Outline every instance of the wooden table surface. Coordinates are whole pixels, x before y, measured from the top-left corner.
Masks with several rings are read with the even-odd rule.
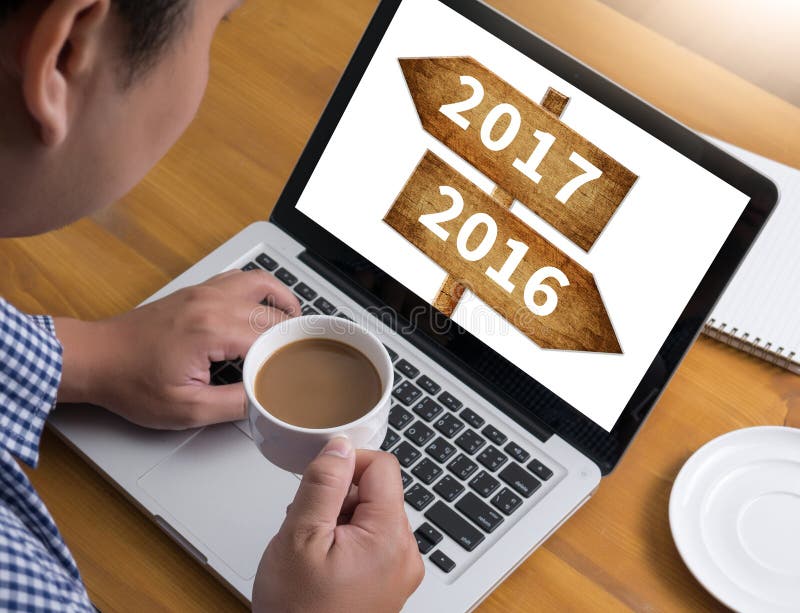
[[[99,319],[131,308],[249,223],[267,216],[375,7],[376,0],[252,0],[221,28],[214,46],[210,86],[197,120],[173,150],[132,194],[105,211],[61,231],[34,239],[0,241],[0,294],[24,310]],[[694,450],[720,433],[752,425],[800,422],[800,379],[703,337],[694,346],[633,446],[614,473],[604,481],[597,495],[486,600],[480,611],[581,610],[716,610],[722,607],[702,589],[682,563],[670,537],[667,514],[669,491],[679,468]],[[492,0],[492,4],[688,125],[791,165],[800,166],[800,110],[659,36],[593,0]],[[81,568],[91,596],[104,611],[237,611],[244,606],[52,434],[45,434],[40,467],[30,475],[56,519]]]

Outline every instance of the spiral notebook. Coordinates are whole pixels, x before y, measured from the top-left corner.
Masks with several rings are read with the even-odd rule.
[[[721,141],[705,136],[710,141],[772,179],[779,188],[780,199],[777,207],[715,308],[704,328],[705,334],[741,350],[800,375],[800,171]]]

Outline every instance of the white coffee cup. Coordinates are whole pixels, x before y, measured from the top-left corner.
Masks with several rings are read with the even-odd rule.
[[[274,465],[294,473],[302,473],[332,437],[347,437],[356,449],[378,450],[387,432],[393,380],[392,362],[385,348],[378,338],[363,327],[346,319],[332,316],[310,315],[283,321],[262,334],[251,347],[244,360],[243,381],[248,400],[248,415],[252,436],[261,453]],[[304,428],[290,424],[274,416],[257,399],[254,392],[254,381],[261,367],[275,352],[289,344],[311,338],[329,339],[344,343],[360,351],[375,367],[380,377],[382,393],[378,402],[371,410],[357,420],[334,427],[321,429]]]

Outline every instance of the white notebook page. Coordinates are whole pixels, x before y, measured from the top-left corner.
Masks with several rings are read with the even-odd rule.
[[[721,141],[706,137],[718,146],[764,174],[775,182],[780,192],[780,200],[774,212],[711,315],[715,329],[725,324],[724,331],[740,338],[747,334],[746,340],[786,357],[794,353],[790,360],[800,365],[800,171]]]

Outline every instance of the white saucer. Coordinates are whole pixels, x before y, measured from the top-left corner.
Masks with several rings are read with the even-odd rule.
[[[672,535],[684,562],[702,585],[724,604],[738,611],[800,611],[800,430],[782,427],[755,427],[732,432],[716,438],[699,449],[684,465],[674,483],[670,497],[669,516]]]

